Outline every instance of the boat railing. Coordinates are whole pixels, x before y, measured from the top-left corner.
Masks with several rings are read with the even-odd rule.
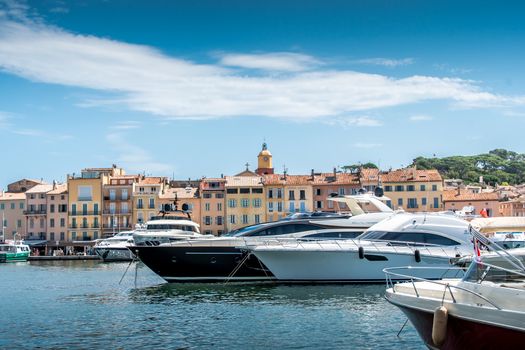
[[[446,280],[434,280],[418,277],[413,275],[400,273],[394,271],[405,270],[421,270],[425,271],[432,270],[442,270],[444,271],[442,275],[443,279],[450,271],[455,271],[460,272],[464,275],[466,273],[465,269],[457,267],[450,267],[446,268],[442,267],[418,267],[407,266],[403,267],[395,267],[382,269],[386,276],[386,280],[387,288],[391,288],[393,293],[397,293],[396,286],[399,285],[395,282],[404,281],[404,283],[410,282],[417,298],[421,298],[421,293],[418,289],[417,282],[425,282],[441,286],[443,287],[442,302],[444,302],[448,290],[452,303],[457,303],[458,298],[454,294],[453,290],[465,292],[488,303],[497,310],[503,310],[497,304],[486,297],[470,289],[452,284]],[[459,278],[456,274],[455,280],[459,280]]]
[[[350,239],[321,239],[272,238],[274,239],[258,240],[259,241],[246,242],[246,246],[279,246],[285,248],[296,248],[305,249],[314,245],[322,249],[327,248],[345,251],[351,250],[356,252],[361,246],[365,251],[370,250],[377,252],[382,252],[405,253],[414,254],[417,249],[422,255],[431,256],[445,256],[451,258],[457,258],[462,255],[456,246],[449,246],[450,248],[446,249],[442,246],[436,245],[419,243],[415,246],[407,242],[382,242],[369,240],[365,241]]]

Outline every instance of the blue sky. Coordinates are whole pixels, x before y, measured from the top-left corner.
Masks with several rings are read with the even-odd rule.
[[[261,144],[266,139],[273,154],[275,169],[296,174],[330,170],[335,166],[371,161],[385,168],[407,166],[415,156],[474,154],[501,147],[525,153],[523,134],[525,123],[525,29],[522,18],[525,8],[520,2],[448,1],[151,1],[24,1],[0,0],[0,108],[1,186],[22,177],[64,180],[65,174],[77,172],[84,167],[120,165],[130,173],[143,172],[182,179],[237,173],[247,161],[254,167]]]

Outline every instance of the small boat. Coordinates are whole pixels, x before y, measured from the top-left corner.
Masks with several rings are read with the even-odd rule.
[[[134,254],[127,248],[133,244],[133,235],[136,231],[123,231],[113,236],[102,240],[97,241],[94,247],[95,252],[102,260],[106,262],[117,261],[129,261],[133,260]]]
[[[27,261],[30,254],[30,249],[28,245],[20,243],[14,242],[11,243],[5,242],[0,244],[0,263],[5,262],[20,262]]]
[[[525,248],[518,248],[483,254],[472,261],[468,269],[462,278],[432,281],[412,276],[415,268],[395,268],[385,269],[387,281],[386,299],[401,310],[414,326],[429,349],[453,350],[460,349],[516,349],[523,348],[525,341]],[[397,279],[409,279],[411,282],[393,283]]]

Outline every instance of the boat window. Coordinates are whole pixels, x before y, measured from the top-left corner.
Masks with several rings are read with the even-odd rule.
[[[308,224],[290,224],[286,225],[278,225],[270,227],[265,230],[259,231],[249,236],[276,236],[295,233],[306,231],[316,230],[320,228],[318,225]]]
[[[518,271],[514,265],[500,257],[487,258],[485,257],[482,261],[488,264],[495,265],[496,267],[487,266],[482,263],[472,263],[463,279],[470,282],[481,283],[479,282],[488,281],[498,283],[520,282],[521,283],[525,282],[525,277],[522,270],[520,274],[512,272],[514,271]],[[525,260],[523,256],[515,256],[519,259],[525,264]],[[498,269],[497,267],[501,267],[510,271]]]
[[[425,243],[429,244],[438,245],[448,246],[452,245],[456,245],[460,244],[460,243],[446,237],[445,237],[438,235],[427,233],[424,234],[425,239]]]
[[[370,232],[366,232],[358,238],[360,239],[367,240],[377,240],[399,242],[409,242],[421,244],[443,245],[447,246],[454,245],[458,245],[462,243],[439,235],[429,233],[413,232],[395,232],[373,231]]]
[[[264,227],[268,226],[268,223],[264,223],[262,224],[257,224],[249,226],[246,226],[236,230],[234,230],[230,232],[223,235],[224,236],[249,236],[249,233],[257,230]]]
[[[318,232],[320,233],[310,234],[302,237],[305,238],[318,238],[337,239],[350,239],[355,238],[361,234],[363,232]]]

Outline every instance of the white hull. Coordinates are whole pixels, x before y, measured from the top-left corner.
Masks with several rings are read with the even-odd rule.
[[[110,248],[112,247],[94,247],[95,251],[97,255],[101,257],[103,261],[129,261],[134,259],[134,254],[126,247]]]
[[[385,280],[383,269],[391,267],[402,266],[433,267],[450,267],[450,256],[438,255],[428,256],[421,254],[421,261],[416,263],[415,254],[410,252],[398,253],[377,251],[366,253],[365,257],[360,260],[358,250],[323,251],[291,250],[256,250],[252,253],[263,262],[278,280],[288,281],[349,282],[376,282]],[[425,271],[415,270],[415,275],[422,278],[435,279],[455,276],[450,274],[445,276],[442,270],[429,270]]]

